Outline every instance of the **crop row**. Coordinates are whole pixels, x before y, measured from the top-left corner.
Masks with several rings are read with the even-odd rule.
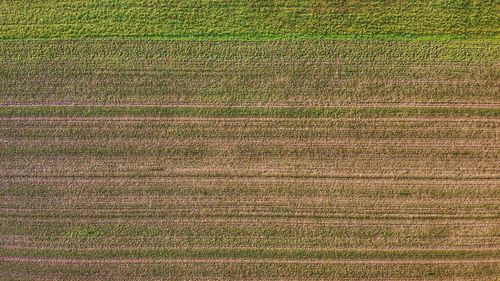
[[[436,42],[363,41],[355,44],[351,41],[250,42],[180,42],[139,40],[91,41],[8,41],[0,42],[0,103],[71,104],[106,104],[113,105],[154,104],[251,105],[302,105],[306,106],[385,103],[498,104],[498,90],[499,72],[497,63],[500,45],[491,40]]]

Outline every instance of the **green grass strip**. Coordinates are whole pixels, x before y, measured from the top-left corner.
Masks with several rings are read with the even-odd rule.
[[[416,107],[386,107],[364,108],[262,108],[226,107],[171,107],[149,106],[112,107],[110,106],[5,106],[0,108],[0,117],[118,117],[122,116],[139,117],[275,117],[298,118],[327,118],[350,117],[403,117],[426,116],[465,116],[500,117],[500,108],[462,108]]]
[[[332,40],[355,41],[381,41],[436,42],[475,41],[490,42],[498,44],[500,41],[500,35],[492,35],[488,36],[480,35],[448,35],[444,34],[432,35],[400,34],[327,34],[323,35],[299,34],[261,34],[263,35],[253,34],[221,35],[208,35],[204,34],[196,35],[165,35],[161,36],[155,35],[134,35],[118,36],[114,35],[110,36],[105,35],[71,36],[58,36],[18,37],[14,36],[8,37],[0,37],[0,41],[38,41],[42,42],[47,41],[87,41],[89,40],[102,41],[112,40],[117,41],[125,40],[144,41],[142,40],[155,41],[182,41],[195,42],[199,41],[204,42],[263,42],[286,41],[328,41]]]
[[[184,258],[200,258],[255,259],[283,259],[306,260],[349,259],[383,259],[387,260],[400,259],[469,259],[500,258],[500,250],[496,249],[488,250],[382,250],[372,250],[368,251],[360,250],[326,250],[278,249],[184,249],[166,248],[168,249],[105,249],[93,250],[71,249],[18,249],[12,250],[8,249],[4,249],[0,251],[3,256],[31,257],[56,258],[80,258],[84,259],[95,258],[163,258],[167,259]]]
[[[0,3],[0,39],[54,38],[139,37],[148,38],[157,37],[177,39],[190,38],[249,38],[253,39],[264,38],[286,39],[293,38],[323,38],[339,36],[352,36],[375,35],[390,37],[447,36],[460,36],[464,38],[497,36],[499,32],[496,1],[428,1],[424,0],[404,1],[391,1],[369,0],[361,1],[263,0],[259,1],[193,0],[157,0],[153,1],[133,0],[87,0],[83,1],[63,0],[46,0],[42,1],[22,0],[5,0]]]

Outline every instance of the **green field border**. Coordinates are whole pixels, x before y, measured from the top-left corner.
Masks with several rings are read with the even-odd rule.
[[[0,250],[0,254],[13,257],[64,258],[73,258],[77,259],[96,258],[100,259],[111,258],[166,258],[170,259],[183,258],[198,258],[259,259],[326,260],[330,259],[341,260],[362,260],[379,259],[383,260],[414,259],[430,260],[437,259],[457,259],[455,260],[467,259],[500,258],[500,249],[472,250],[367,250],[312,250],[290,249],[191,249],[174,248],[156,249],[124,249],[120,250],[112,249],[95,249],[91,250],[73,249],[16,249],[15,250],[5,249]]]
[[[0,41],[69,41],[100,40],[104,41],[109,40],[140,40],[163,41],[181,41],[236,42],[261,42],[284,41],[327,41],[334,40],[355,41],[359,40],[392,41],[440,42],[459,41],[488,41],[500,44],[500,33],[491,36],[449,35],[430,35],[408,34],[378,34],[368,35],[364,34],[338,35],[333,34],[329,35],[305,35],[295,34],[282,35],[278,34],[274,35],[256,35],[252,34],[246,35],[188,35],[178,34],[180,35],[158,36],[136,36],[132,35],[122,36],[102,36],[98,35],[80,36],[49,36],[45,37],[41,36],[37,37],[2,37],[0,34]]]
[[[500,117],[500,108],[472,108],[450,107],[445,108],[435,107],[384,107],[362,108],[299,108],[295,107],[283,108],[269,108],[219,107],[173,107],[151,106],[119,106],[115,107],[111,106],[0,106],[0,117],[118,117],[122,116],[141,117],[276,117],[299,118],[325,118],[348,117],[402,117],[425,116],[469,116],[492,117]]]

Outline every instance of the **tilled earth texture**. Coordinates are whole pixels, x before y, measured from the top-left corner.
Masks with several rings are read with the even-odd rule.
[[[5,0],[0,2],[0,280],[500,280],[500,3],[496,1],[449,1],[199,0]]]

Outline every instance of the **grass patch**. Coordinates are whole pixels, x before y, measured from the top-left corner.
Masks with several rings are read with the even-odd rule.
[[[433,36],[441,36],[445,38],[457,36],[463,37],[492,36],[499,35],[496,23],[496,3],[492,1],[442,1],[438,2],[420,1],[405,2],[397,1],[389,3],[377,0],[363,1],[314,1],[308,0],[256,1],[198,1],[194,0],[174,1],[161,0],[151,1],[130,0],[112,1],[55,1],[14,1],[10,0],[1,2],[2,19],[0,23],[0,39],[59,38],[139,37],[143,38],[194,39],[214,39],[222,40],[267,38],[271,39],[352,37],[373,35],[389,38],[415,38]]]
[[[239,259],[253,258],[254,259],[268,259],[321,260],[344,259],[382,259],[386,260],[403,259],[467,259],[500,258],[500,250],[485,250],[481,251],[459,250],[376,250],[372,251],[354,250],[298,250],[252,249],[162,249],[146,250],[142,249],[130,250],[119,250],[115,249],[109,250],[104,249],[94,250],[67,250],[47,249],[41,250],[37,249],[15,250],[17,251],[5,250],[3,255],[16,256],[23,256],[53,258],[97,258],[101,259],[108,258],[167,258],[171,259],[180,258],[216,258]],[[78,237],[82,236],[89,237],[88,233],[81,234],[78,231]]]
[[[0,117],[7,117],[116,117],[124,116],[141,117],[274,117],[297,118],[327,118],[356,117],[362,118],[369,117],[401,117],[424,116],[467,116],[496,117],[500,116],[500,109],[492,108],[424,108],[412,107],[390,108],[271,108],[258,108],[224,107],[217,108],[205,107],[160,107],[156,106],[146,107],[133,107],[77,106],[67,106],[63,107],[55,106],[7,106],[0,108]]]

